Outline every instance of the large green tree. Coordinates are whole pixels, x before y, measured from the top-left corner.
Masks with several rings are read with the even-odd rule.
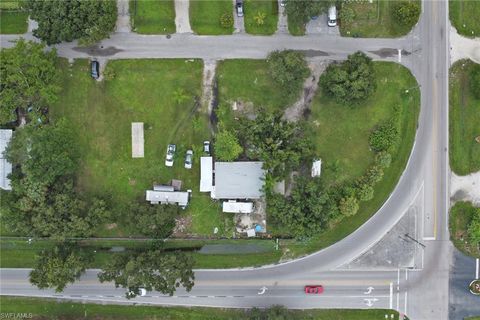
[[[236,159],[243,151],[243,149],[239,143],[237,136],[233,132],[226,130],[222,130],[216,134],[215,138],[214,147],[216,158],[223,161],[232,161]]]
[[[189,292],[193,287],[194,273],[192,269],[194,262],[192,257],[180,252],[175,252],[167,254],[159,250],[152,250],[134,254],[118,254],[112,258],[99,274],[100,282],[113,281],[116,287],[128,288],[126,295],[127,298],[132,298],[139,294],[140,288],[144,288],[149,291],[154,290],[166,294],[173,295],[177,287],[182,286]]]
[[[375,91],[375,75],[373,65],[371,58],[367,57],[363,52],[357,52],[348,56],[347,60],[343,62],[330,64],[322,75],[319,84],[327,94],[334,97],[338,102],[348,104],[356,103],[369,97]]]
[[[41,237],[52,237],[58,239],[63,239],[67,237],[88,236],[92,234],[95,226],[105,220],[108,215],[105,201],[93,198],[88,201],[83,200],[78,194],[74,187],[74,180],[78,166],[78,153],[69,124],[65,121],[59,121],[48,125],[36,126],[29,125],[21,129],[16,130],[6,152],[6,157],[15,166],[11,177],[12,191],[10,196],[3,202],[2,219],[12,230],[18,233]]]
[[[290,96],[293,95],[297,95],[301,90],[304,81],[310,73],[308,66],[303,53],[291,50],[285,50],[283,51],[275,51],[269,54],[267,61],[270,74],[275,82],[277,83],[283,93]]]
[[[405,25],[409,25],[413,26],[418,20],[421,12],[420,2],[409,0],[407,1],[400,1],[396,3],[394,9],[393,14],[398,23]]]
[[[34,30],[34,35],[50,44],[55,44],[64,41],[72,41],[80,38],[80,42],[87,45],[97,42],[107,37],[114,30],[117,17],[117,10],[116,1],[112,0],[28,0],[26,7],[30,10],[31,18],[38,22],[38,28]]]
[[[328,7],[335,3],[335,1],[323,0],[286,0],[286,12],[290,19],[300,24],[305,25],[313,16],[317,16],[328,9]]]
[[[171,235],[174,227],[175,227],[175,218],[178,214],[178,206],[174,205],[153,205],[144,202],[140,203],[133,203],[128,210],[129,223],[134,230],[140,234],[159,239],[164,239]]]
[[[261,109],[254,120],[242,119],[240,126],[239,133],[247,146],[247,151],[249,158],[264,160],[264,168],[276,178],[284,178],[286,174],[300,165],[303,160],[311,161],[313,157],[313,145],[311,141],[305,133],[307,129],[302,123],[292,123],[282,119],[282,113],[269,113]]]
[[[29,108],[38,113],[43,108],[49,104],[56,101],[59,89],[58,82],[58,73],[55,66],[56,58],[56,54],[55,50],[45,51],[45,44],[40,44],[19,39],[12,48],[5,48],[0,51],[0,124],[16,120],[16,111],[18,107],[22,112]]]
[[[35,267],[30,273],[30,282],[34,285],[41,289],[53,288],[57,292],[62,292],[69,283],[75,283],[85,271],[92,259],[92,257],[84,252],[74,243],[60,243],[52,248],[42,250],[37,256]]]

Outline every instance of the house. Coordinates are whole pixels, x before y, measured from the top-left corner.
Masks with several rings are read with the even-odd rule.
[[[201,157],[200,160],[200,169],[201,173],[200,184],[200,192],[211,192],[213,188],[213,158],[211,157]]]
[[[214,199],[260,199],[263,193],[262,190],[264,183],[265,172],[262,167],[264,163],[260,162],[215,162],[214,175],[214,186],[212,187],[211,196]]]
[[[0,188],[6,190],[11,190],[10,180],[7,176],[12,172],[12,164],[7,161],[4,156],[4,153],[13,135],[13,131],[9,129],[0,129]]]
[[[223,212],[234,213],[252,213],[254,209],[253,202],[238,202],[234,200],[231,200],[223,202],[222,206]]]
[[[153,204],[176,204],[184,209],[188,205],[189,197],[189,191],[175,191],[174,186],[156,185],[152,188],[155,190],[146,190],[146,200]]]

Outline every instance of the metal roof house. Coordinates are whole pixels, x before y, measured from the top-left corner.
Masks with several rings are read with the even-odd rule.
[[[211,196],[214,199],[260,199],[263,193],[262,190],[264,183],[265,172],[262,168],[263,164],[262,162],[215,162],[215,177],[215,181]]]
[[[12,171],[12,164],[5,159],[3,154],[7,147],[13,135],[13,131],[9,129],[0,129],[0,188],[6,190],[11,190],[10,179],[6,178]]]
[[[202,157],[200,158],[201,162],[200,169],[201,173],[200,184],[200,192],[211,192],[213,188],[213,158],[211,157]]]
[[[232,213],[252,213],[254,209],[253,202],[237,202],[234,200],[230,200],[228,201],[224,201],[222,205],[223,212]]]
[[[153,204],[176,204],[181,207],[185,208],[188,204],[189,196],[189,192],[177,191],[164,191],[146,190],[146,200]]]

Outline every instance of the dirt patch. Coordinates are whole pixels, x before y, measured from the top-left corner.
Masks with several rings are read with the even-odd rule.
[[[129,179],[129,185],[133,186],[136,185],[136,180],[134,179]]]
[[[117,223],[110,223],[112,224],[107,224],[106,227],[107,230],[111,230],[117,228]]]
[[[186,232],[190,229],[192,222],[192,218],[191,216],[187,216],[185,217],[180,217],[175,219],[175,226],[173,232],[173,236],[176,237],[182,237],[186,236],[188,232]]]

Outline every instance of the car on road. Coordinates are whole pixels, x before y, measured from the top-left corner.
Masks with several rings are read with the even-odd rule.
[[[327,23],[329,27],[333,27],[337,26],[337,11],[335,6],[331,6],[328,10],[328,19]]]
[[[304,290],[306,294],[322,294],[324,290],[323,286],[321,285],[308,285],[304,287]]]
[[[192,168],[193,156],[193,151],[191,150],[187,150],[185,160],[184,166],[186,169],[190,169]]]
[[[147,292],[148,291],[144,288],[139,288],[139,296],[146,296]]]
[[[165,164],[168,167],[172,167],[173,165],[175,152],[176,150],[176,145],[174,144],[169,144],[167,148],[167,150]]]
[[[286,2],[285,1],[287,0],[280,0],[280,6],[283,7],[285,6]]]
[[[99,72],[100,67],[99,62],[95,60],[92,60],[91,63],[91,75],[93,79],[97,80],[100,76],[100,70]]]
[[[238,17],[243,17],[244,13],[243,6],[243,1],[239,0],[236,1],[236,7],[235,5],[237,14]]]
[[[208,155],[210,155],[210,141],[204,141],[203,144],[203,152]]]

